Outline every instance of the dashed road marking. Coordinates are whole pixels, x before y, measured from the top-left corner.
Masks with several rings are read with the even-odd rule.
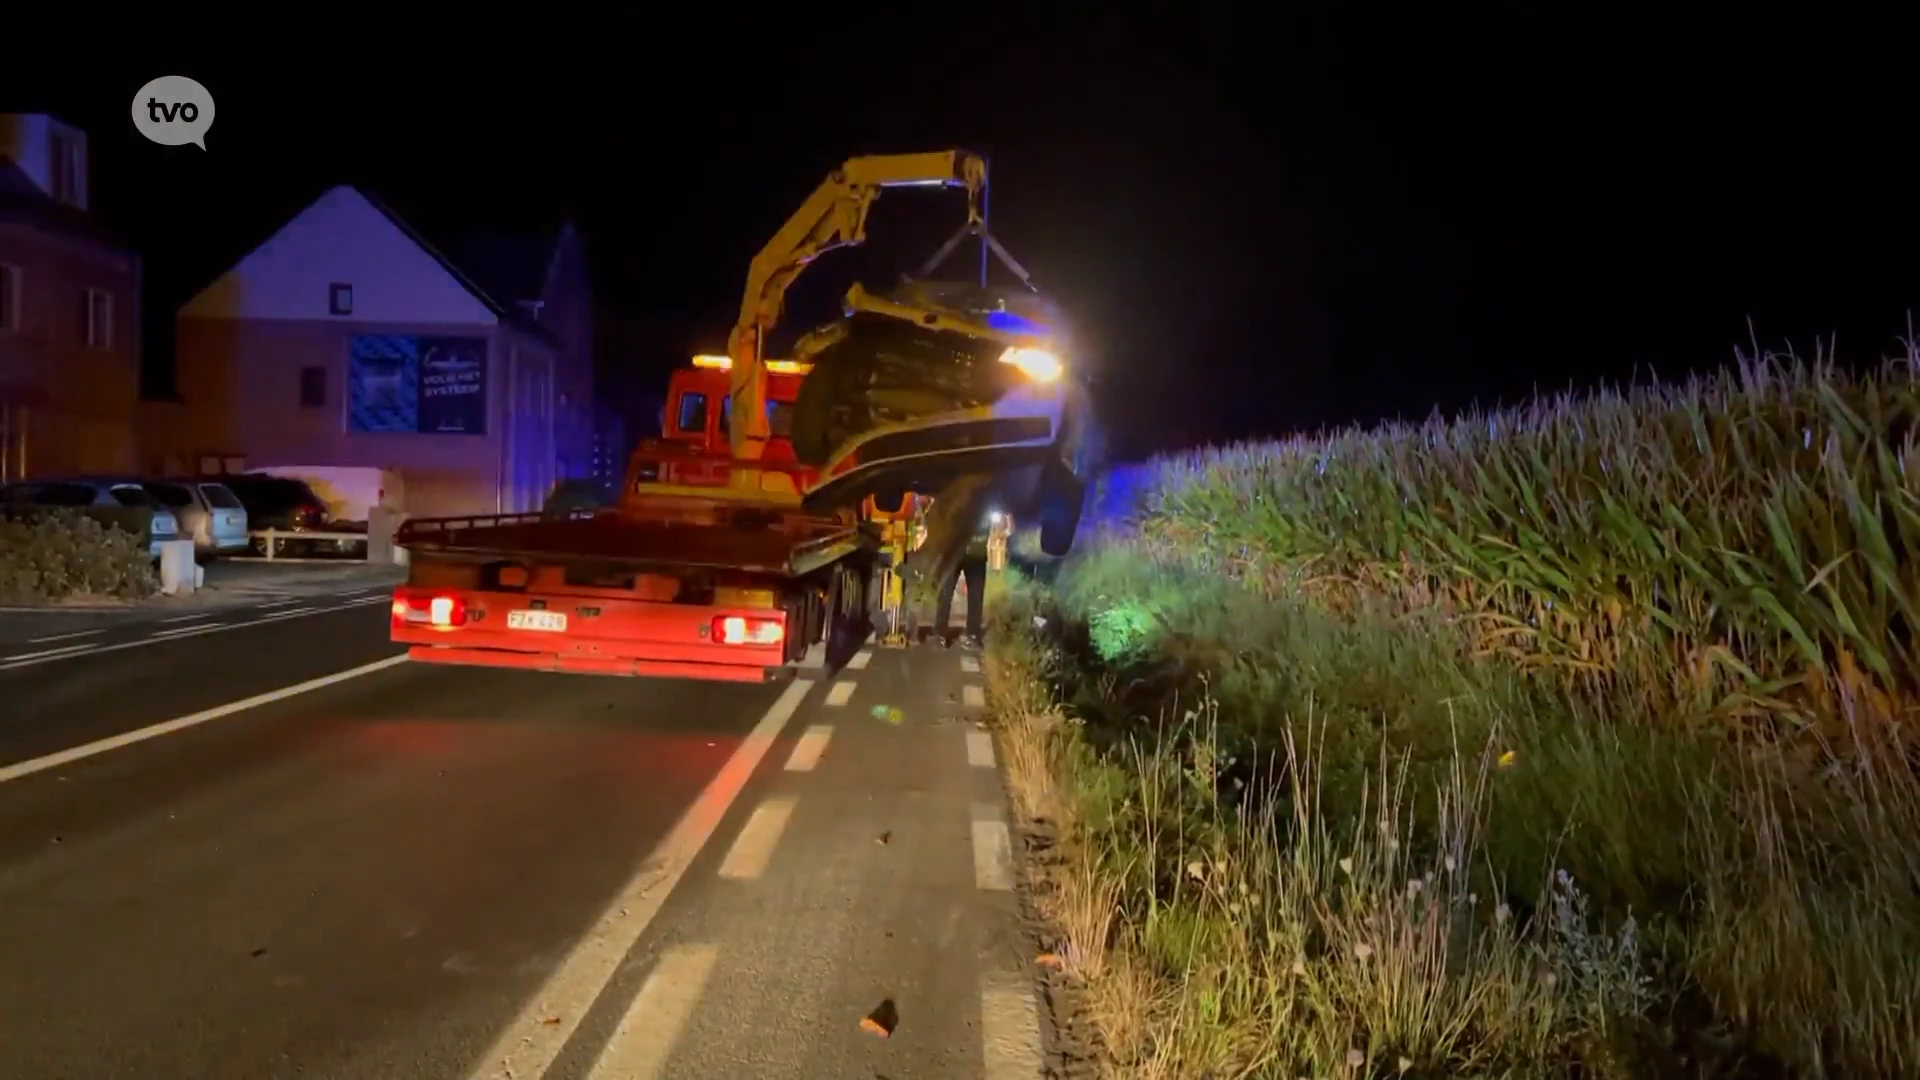
[[[255,605],[261,609],[281,607],[298,603],[298,598],[287,598],[267,602]]]
[[[810,679],[791,683],[686,812],[678,824],[636,871],[571,953],[503,1031],[472,1074],[472,1080],[509,1080],[542,1076],[552,1066],[588,1011],[700,852],[814,684]]]
[[[992,734],[987,731],[975,729],[966,732],[967,759],[971,767],[992,768],[996,765]]]
[[[67,650],[51,650],[46,652],[0,657],[0,672],[75,657],[155,645],[195,635],[184,634],[167,636],[150,635],[130,641],[74,647]],[[241,621],[220,623],[194,628],[209,633],[230,630],[284,620],[308,617],[339,610],[338,606],[269,613],[258,618]]]
[[[409,659],[403,654],[274,690],[210,709],[98,740],[86,744],[0,768],[0,784],[12,780],[191,727],[393,667]]]
[[[985,704],[984,690],[978,685],[969,684],[962,687],[962,696],[963,704],[968,708],[983,708]]]
[[[0,669],[29,665],[78,654],[105,650],[92,642],[36,651],[7,657],[0,661]]]
[[[84,630],[27,639],[27,644],[42,644],[102,634],[105,631],[98,629]]]
[[[856,688],[856,683],[849,680],[840,680],[830,689],[824,700],[824,705],[838,707],[846,705]]]
[[[785,766],[786,771],[812,771],[819,763],[833,733],[832,725],[811,725],[797,742]]]
[[[181,623],[209,619],[215,614],[211,612],[204,612],[170,617],[159,621],[166,624]]]
[[[1010,891],[1013,887],[1013,878],[1010,834],[1006,824],[990,804],[973,804],[972,837],[976,885],[983,890]]]
[[[777,844],[793,814],[797,801],[791,797],[780,797],[769,800],[756,809],[744,827],[719,868],[719,877],[736,880],[758,879],[765,873]]]
[[[979,674],[981,669],[979,659],[973,656],[968,655],[960,657],[960,665],[963,673],[970,674]]]
[[[705,985],[717,963],[720,949],[714,945],[678,945],[665,952],[633,1001],[588,1074],[588,1080],[652,1080],[662,1074],[672,1050],[691,1019]]]
[[[845,668],[851,670],[862,670],[866,668],[872,659],[872,650],[862,650],[849,660]]]
[[[190,625],[154,631],[148,637],[159,639],[165,639],[181,637],[196,636],[221,630],[224,626],[217,624],[205,624],[201,625]]]
[[[1006,1078],[1040,1076],[1044,1067],[1039,1021],[1033,988],[1025,977],[996,972],[988,977],[982,989],[981,1014],[985,1077],[991,1080]]]

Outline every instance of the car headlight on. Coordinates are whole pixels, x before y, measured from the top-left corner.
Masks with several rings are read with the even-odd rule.
[[[1041,383],[1049,383],[1059,380],[1064,370],[1064,365],[1058,356],[1048,350],[1020,347],[1009,347],[1000,358],[1000,362],[1016,367],[1031,380]]]

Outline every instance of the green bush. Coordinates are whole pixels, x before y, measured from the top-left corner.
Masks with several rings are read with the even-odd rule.
[[[49,512],[0,520],[0,600],[13,603],[84,598],[136,599],[152,595],[159,586],[150,551],[139,536],[107,525],[79,513]]]

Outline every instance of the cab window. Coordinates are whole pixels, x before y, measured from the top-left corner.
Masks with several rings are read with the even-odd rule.
[[[765,403],[771,438],[791,438],[794,405],[790,402],[769,401]],[[730,437],[730,397],[721,401],[720,433],[723,438]]]
[[[679,434],[705,436],[707,420],[707,398],[705,394],[687,392],[680,395],[676,424]]]

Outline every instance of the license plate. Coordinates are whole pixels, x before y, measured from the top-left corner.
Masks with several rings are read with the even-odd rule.
[[[521,629],[551,632],[564,632],[567,627],[567,614],[560,612],[529,610],[515,610],[508,613],[507,624],[510,629]]]

